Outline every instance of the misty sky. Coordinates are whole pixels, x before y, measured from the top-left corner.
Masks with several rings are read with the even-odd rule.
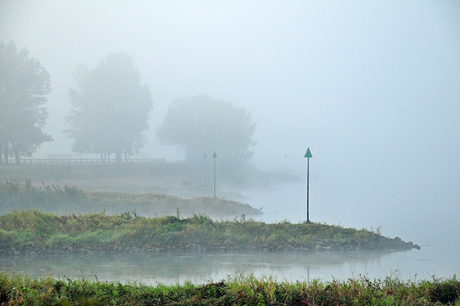
[[[69,109],[68,87],[73,85],[70,74],[81,61],[93,67],[110,52],[125,52],[132,55],[144,82],[150,86],[154,103],[147,140],[148,144],[142,151],[145,156],[176,160],[182,157],[174,148],[160,147],[155,141],[155,129],[162,121],[169,103],[176,98],[204,94],[247,108],[257,126],[254,139],[258,144],[255,150],[254,163],[261,168],[284,171],[284,155],[290,172],[305,175],[305,161],[303,156],[308,146],[311,150],[311,199],[320,215],[339,214],[351,206],[365,213],[369,205],[381,205],[383,214],[417,214],[433,210],[431,217],[442,218],[459,214],[460,184],[460,6],[458,1],[64,1],[2,1],[0,5],[0,42],[13,40],[18,47],[27,46],[30,52],[50,73],[53,93],[49,95],[49,118],[46,130],[56,141],[44,145],[35,157],[46,157],[46,153],[70,153],[72,143],[61,134],[65,127],[63,117]]]

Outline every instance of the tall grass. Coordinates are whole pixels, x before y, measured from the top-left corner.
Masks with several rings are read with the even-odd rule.
[[[252,275],[245,275],[237,274],[219,282],[212,282],[202,285],[189,284],[168,286],[161,284],[154,286],[147,286],[140,283],[127,284],[100,282],[96,281],[46,278],[38,279],[23,278],[2,273],[0,277],[0,305],[7,305],[351,305],[460,305],[460,282],[455,277],[448,279],[434,279],[430,281],[410,282],[404,282],[397,278],[388,277],[382,280],[370,280],[366,278],[350,279],[343,281],[336,280],[324,283],[319,281],[288,283],[269,277],[256,278]]]
[[[316,223],[303,223],[293,224],[286,222],[267,224],[244,218],[229,220],[215,221],[203,215],[196,215],[186,218],[175,216],[164,216],[153,218],[143,217],[133,212],[109,215],[105,213],[58,215],[32,210],[16,211],[0,216],[0,250],[4,252],[31,252],[44,251],[57,253],[75,249],[106,251],[134,249],[148,251],[222,249],[273,250],[308,250],[325,249],[350,250],[359,249],[386,250],[392,249],[407,250],[413,247],[413,243],[406,243],[398,239],[392,239],[371,231],[351,229]]]

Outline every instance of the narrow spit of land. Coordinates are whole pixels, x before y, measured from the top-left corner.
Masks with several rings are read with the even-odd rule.
[[[225,199],[205,197],[196,197],[186,199],[170,195],[147,193],[125,193],[110,191],[87,191],[75,186],[54,184],[37,186],[32,185],[30,180],[0,180],[0,214],[23,209],[38,209],[42,211],[63,214],[90,213],[105,211],[111,214],[118,214],[123,213],[127,210],[133,211],[138,214],[151,216],[160,215],[170,215],[191,216],[198,213],[214,217],[227,216],[239,216],[243,214],[247,216],[253,216],[263,214],[260,210],[254,208],[249,205]]]
[[[266,278],[258,279],[252,276],[236,275],[217,283],[210,283],[203,285],[196,285],[189,283],[183,285],[167,286],[160,284],[153,286],[147,286],[137,283],[131,284],[111,283],[83,280],[43,278],[38,280],[0,273],[0,305],[7,305],[192,305],[359,305],[460,305],[460,282],[455,278],[445,280],[435,279],[428,281],[411,282],[389,277],[382,280],[370,280],[366,278],[350,279],[343,281],[336,280],[324,283],[319,281],[290,283],[284,282],[279,282],[272,278]]]
[[[0,249],[2,254],[26,254],[47,253],[51,254],[101,252],[133,252],[202,251],[219,250],[223,251],[244,250],[282,251],[286,250],[299,251],[326,250],[408,250],[419,247],[411,242],[405,242],[398,238],[385,237],[378,231],[360,230],[317,223],[302,223],[294,224],[287,222],[268,224],[250,219],[246,220],[243,215],[240,219],[216,221],[203,215],[196,215],[186,218],[167,216],[148,218],[128,212],[117,215],[108,215],[100,213],[60,216],[35,210],[9,212],[0,216]]]

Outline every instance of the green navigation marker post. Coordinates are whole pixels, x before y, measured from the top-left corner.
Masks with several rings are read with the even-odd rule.
[[[213,157],[214,161],[214,198],[216,198],[216,161],[217,155],[215,151],[214,152],[214,153],[212,157]]]
[[[206,187],[206,161],[207,155],[205,152],[203,156],[204,160],[204,184]]]
[[[307,150],[304,156],[304,158],[307,158],[307,170],[306,168],[307,173],[306,192],[306,196],[307,214],[307,222],[310,222],[309,215],[309,159],[313,157],[309,148],[307,148]]]

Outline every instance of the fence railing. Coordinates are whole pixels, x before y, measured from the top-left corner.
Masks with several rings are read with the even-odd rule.
[[[20,159],[19,164],[36,165],[63,165],[96,164],[114,164],[118,162],[114,159],[107,160],[95,159]],[[147,158],[145,159],[129,159],[126,161],[123,159],[120,163],[151,163],[153,162],[158,163],[162,163],[167,161],[163,158]],[[16,163],[15,159],[9,160],[8,165],[15,165]],[[0,165],[5,165],[4,161]]]

